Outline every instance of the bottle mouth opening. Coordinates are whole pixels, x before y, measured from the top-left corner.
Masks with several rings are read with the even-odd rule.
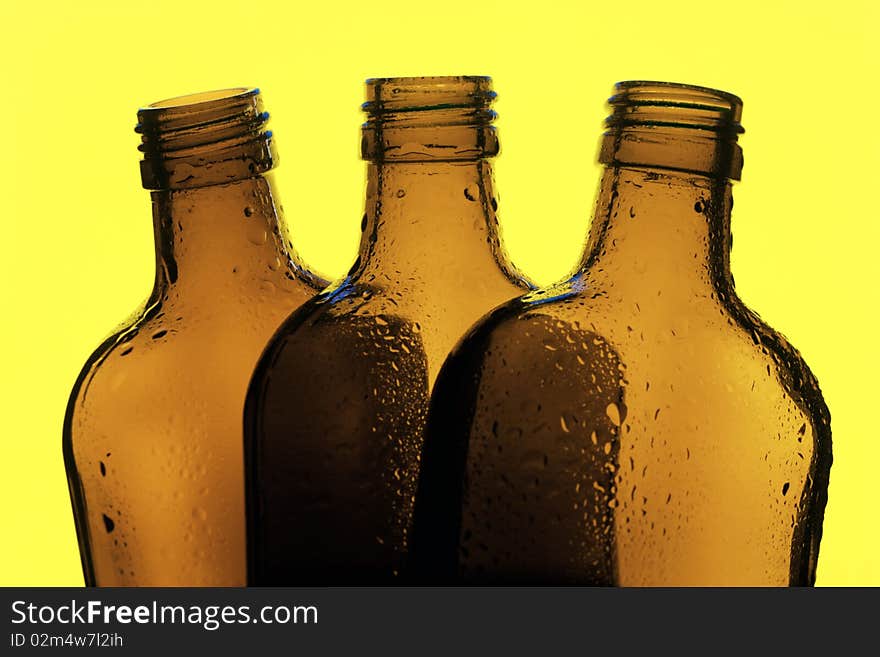
[[[261,125],[268,121],[268,113],[263,112],[259,88],[234,88],[196,93],[172,98],[152,103],[138,110],[138,123],[134,131],[142,135],[142,151],[146,152],[146,148],[154,144],[168,144],[189,131],[227,124],[240,126],[244,128],[252,127],[255,122]]]
[[[371,78],[366,81],[366,101],[361,108],[369,115],[376,115],[388,112],[413,111],[427,111],[448,108],[477,108],[488,107],[494,100],[496,95],[492,88],[492,79],[487,76],[435,76],[431,77],[409,77]]]
[[[743,102],[738,96],[725,91],[688,84],[652,81],[625,81],[615,84],[615,93],[607,100],[613,111],[606,121],[606,126],[611,130],[629,127],[680,128],[715,133],[722,137],[734,139],[744,131],[740,124]]]
[[[618,93],[626,92],[633,98],[642,97],[647,98],[658,97],[662,100],[688,102],[713,106],[734,108],[740,113],[743,103],[742,99],[735,94],[714,88],[675,82],[635,80],[617,82],[615,88]]]
[[[151,103],[140,109],[143,113],[153,109],[186,108],[194,108],[219,101],[226,101],[232,99],[254,95],[259,93],[259,89],[255,88],[240,87],[210,91],[193,93],[174,97]]]

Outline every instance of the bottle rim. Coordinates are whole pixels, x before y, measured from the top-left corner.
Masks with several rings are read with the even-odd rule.
[[[371,78],[366,79],[366,100],[360,108],[367,114],[367,122],[380,120],[389,121],[412,119],[412,116],[396,116],[397,113],[422,112],[458,108],[479,110],[488,108],[494,101],[497,95],[492,88],[492,78],[488,76],[442,76]],[[419,122],[432,120],[429,118],[418,118]]]
[[[712,98],[726,101],[732,105],[741,108],[743,101],[738,95],[715,88],[684,83],[649,80],[626,80],[615,83],[615,89],[619,91],[635,89],[639,88],[646,91],[654,89],[670,91],[677,90],[694,92],[694,97],[704,97],[708,99]]]
[[[409,86],[425,84],[438,85],[448,84],[475,83],[491,83],[492,79],[491,76],[481,75],[442,75],[438,76],[413,76],[391,77],[372,77],[366,79],[366,85],[383,84],[395,84],[403,86]]]
[[[223,104],[231,99],[242,98],[259,94],[261,89],[254,87],[232,87],[223,89],[191,93],[167,98],[144,105],[139,110],[139,114],[159,110],[189,109],[204,108],[209,105],[218,104]]]

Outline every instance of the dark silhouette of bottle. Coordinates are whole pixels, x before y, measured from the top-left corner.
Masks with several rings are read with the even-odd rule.
[[[368,79],[361,153],[368,163],[366,208],[359,256],[347,276],[292,315],[277,332],[257,366],[247,398],[245,416],[248,517],[249,583],[260,585],[316,585],[397,582],[404,563],[428,401],[433,381],[447,353],[470,325],[490,309],[528,289],[524,280],[508,265],[500,248],[490,160],[498,152],[490,78],[480,77]]]
[[[245,585],[246,567],[243,460],[241,420],[247,384],[265,343],[288,313],[315,294],[323,282],[304,269],[287,238],[270,172],[277,160],[258,89],[233,89],[186,96],[152,104],[138,111],[143,184],[151,193],[156,246],[156,276],[153,291],[145,304],[107,338],[87,361],[72,391],[65,420],[63,448],[86,583],[91,586]]]
[[[741,102],[736,96],[709,89],[669,83],[627,82],[618,84],[600,154],[605,168],[584,260],[571,279],[505,304],[474,327],[450,356],[440,373],[431,403],[411,545],[412,568],[423,581],[613,585],[808,585],[814,582],[831,459],[830,418],[816,381],[798,353],[737,298],[729,268],[731,180],[738,180],[743,160],[739,146]]]

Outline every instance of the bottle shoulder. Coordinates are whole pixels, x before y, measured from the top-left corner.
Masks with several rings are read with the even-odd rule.
[[[736,295],[732,294],[726,301],[725,306],[732,320],[751,341],[756,349],[769,361],[768,366],[775,370],[781,384],[788,394],[816,420],[822,433],[827,434],[827,440],[830,441],[830,413],[821,391],[818,380],[798,349],[781,332],[776,330],[763,320],[758,313],[751,309]]]
[[[131,354],[144,327],[150,319],[159,313],[160,303],[154,294],[141,303],[129,316],[115,327],[110,333],[92,352],[86,360],[75,381],[69,398],[65,416],[65,440],[69,440],[69,435],[76,412],[82,410],[94,379],[103,373],[105,363],[112,358],[124,358]]]
[[[178,288],[163,288],[158,290],[96,348],[86,361],[73,387],[68,405],[66,425],[71,425],[75,415],[101,417],[105,410],[129,405],[146,408],[151,402],[159,407],[164,399],[173,406],[173,396],[193,404],[220,390],[232,391],[245,386],[261,352],[277,327],[291,311],[306,302],[314,292],[292,296],[277,287],[266,287],[254,298],[236,294],[225,296],[219,295],[208,303],[205,298],[191,298],[188,292]]]
[[[386,291],[376,287],[343,283],[312,298],[288,316],[276,332],[261,361],[273,361],[273,366],[280,367],[279,361],[294,358],[302,366],[307,360],[319,363],[338,358],[368,360],[381,357],[384,352],[411,354],[421,351],[421,323],[416,319]]]
[[[395,330],[415,334],[420,333],[422,328],[421,309],[417,304],[413,304],[406,293],[380,284],[353,281],[350,276],[331,285],[311,298],[291,313],[276,331],[272,343],[276,344],[287,340],[296,335],[311,334],[314,339],[332,341],[333,336],[350,330],[357,333],[368,327],[394,326]]]
[[[375,418],[389,418],[405,409],[418,407],[428,395],[428,356],[419,323],[400,313],[377,293],[366,300],[360,296],[361,288],[355,286],[348,293],[356,298],[344,298],[345,293],[338,290],[311,300],[289,316],[263,351],[250,382],[245,403],[245,427],[275,435],[285,435],[295,422],[298,431],[316,421],[314,436],[326,433],[328,421],[333,426],[359,418],[366,422],[376,422]],[[269,426],[285,428],[270,431]]]
[[[773,330],[735,296],[708,295],[698,304],[676,307],[617,298],[570,281],[525,295],[503,305],[472,328],[449,357],[443,379],[473,380],[479,380],[486,389],[505,384],[514,376],[540,382],[533,395],[550,395],[562,372],[574,373],[587,371],[590,378],[610,359],[619,363],[629,381],[639,381],[639,385],[662,385],[694,390],[694,395],[709,394],[748,397],[759,387],[781,401],[790,399],[817,424],[827,425],[830,419],[816,379],[797,350],[781,334]],[[497,376],[501,365],[506,369],[507,375]]]

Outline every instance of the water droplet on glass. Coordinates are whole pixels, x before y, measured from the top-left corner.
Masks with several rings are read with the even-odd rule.
[[[616,404],[613,402],[609,403],[606,409],[606,414],[611,421],[615,426],[620,426],[621,422],[621,415],[620,410]]]
[[[258,246],[266,243],[268,236],[265,225],[256,222],[248,226],[247,233],[247,237],[250,242]]]

